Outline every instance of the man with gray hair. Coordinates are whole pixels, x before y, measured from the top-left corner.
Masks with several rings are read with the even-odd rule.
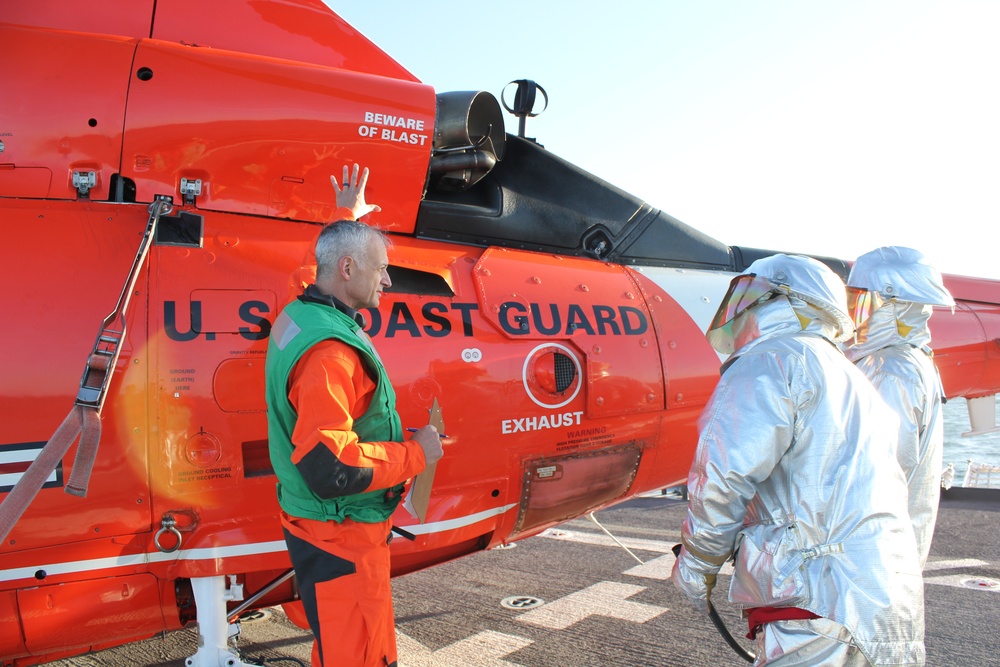
[[[434,427],[426,424],[405,441],[397,409],[395,393],[380,358],[363,329],[365,323],[360,309],[378,307],[383,290],[390,287],[386,235],[364,223],[345,219],[325,225],[316,243],[317,281],[280,313],[272,329],[266,360],[266,389],[270,458],[278,480],[277,490],[284,535],[309,624],[315,636],[312,664],[316,666],[391,667],[398,664],[390,583],[389,543],[392,513],[402,499],[405,482],[442,456],[441,438]],[[351,180],[345,167],[343,189],[334,184],[341,206],[345,194],[359,195],[362,206],[346,207],[354,211],[377,208],[363,205],[363,187],[356,164]]]

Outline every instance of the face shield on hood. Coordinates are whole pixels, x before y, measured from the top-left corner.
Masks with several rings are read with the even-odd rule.
[[[886,302],[894,300],[934,306],[955,307],[955,301],[945,286],[940,272],[930,265],[923,254],[913,249],[900,246],[890,246],[879,248],[860,256],[855,263],[848,279],[849,311],[856,325],[861,326]]]
[[[741,276],[734,278],[706,334],[708,340],[717,351],[724,354],[731,354],[735,351],[734,324],[738,317],[758,305],[780,295],[795,297],[814,307],[822,318],[835,327],[834,340],[839,342],[850,338],[854,332],[854,327],[847,313],[847,304],[844,283],[833,271],[819,261],[804,256],[779,254],[754,261]]]

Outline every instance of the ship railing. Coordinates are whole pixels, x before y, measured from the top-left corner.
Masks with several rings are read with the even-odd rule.
[[[1000,489],[1000,465],[996,465],[976,463],[969,460],[963,483],[963,487],[972,488],[979,488]]]

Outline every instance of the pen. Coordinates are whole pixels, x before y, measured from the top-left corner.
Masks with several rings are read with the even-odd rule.
[[[411,427],[407,427],[409,428],[404,429],[410,432],[415,432],[419,430],[418,428]],[[439,438],[445,438],[449,437],[447,434],[439,433],[438,434]]]

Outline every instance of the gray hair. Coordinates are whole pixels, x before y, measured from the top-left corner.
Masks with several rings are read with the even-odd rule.
[[[391,243],[387,236],[380,230],[361,222],[346,220],[328,223],[321,231],[316,242],[315,252],[317,263],[317,277],[324,277],[334,271],[340,260],[344,257],[350,256],[357,262],[364,263],[367,259],[367,250],[372,239],[378,238],[389,248]]]

